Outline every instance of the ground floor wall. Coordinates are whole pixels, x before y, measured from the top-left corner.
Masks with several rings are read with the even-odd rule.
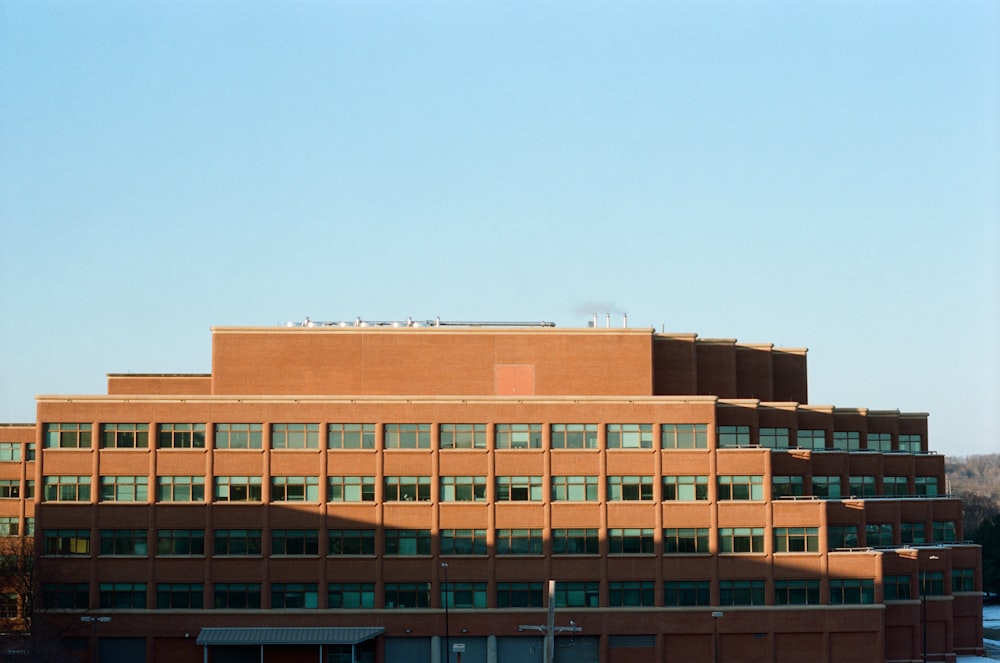
[[[955,661],[957,630],[970,630],[964,621],[955,621],[956,612],[975,613],[975,607],[940,601],[926,607],[915,601],[887,606],[722,607],[690,609],[562,610],[557,614],[556,663],[674,663],[716,660],[727,663],[854,663],[861,661],[920,661],[924,630],[917,626],[923,607],[928,609],[928,660]],[[442,610],[273,611],[147,611],[112,613],[112,621],[98,623],[92,634],[77,616],[64,615],[66,636],[87,641],[87,652],[97,652],[97,663],[119,663],[132,660],[156,663],[354,663],[343,649],[315,645],[230,647],[222,646],[204,647],[195,643],[201,628],[252,627],[381,627],[385,634],[356,648],[356,663],[510,663],[543,663],[544,641],[539,627],[547,623],[546,610],[502,611],[451,610],[448,619],[449,636],[445,639],[445,614]],[[963,653],[981,653],[981,638],[977,644],[966,643]]]

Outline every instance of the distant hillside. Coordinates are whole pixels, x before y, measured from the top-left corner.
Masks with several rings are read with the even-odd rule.
[[[983,590],[994,595],[1000,593],[1000,454],[946,458],[945,468],[949,487],[947,491],[963,500],[964,538],[982,545],[982,558]]]
[[[990,454],[961,457],[946,457],[945,468],[949,493],[963,499],[964,527],[968,539],[983,520],[992,518],[1000,513],[1000,454]]]

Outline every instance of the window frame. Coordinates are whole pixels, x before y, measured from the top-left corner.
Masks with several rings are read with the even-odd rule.
[[[270,427],[271,443],[271,450],[315,450],[319,448],[319,423],[272,423]]]

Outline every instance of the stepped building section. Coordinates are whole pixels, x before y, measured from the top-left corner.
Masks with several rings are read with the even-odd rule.
[[[165,663],[255,661],[346,663],[542,663],[550,602],[555,606],[554,660],[573,663],[728,662],[828,663],[946,661],[982,651],[981,550],[964,540],[961,503],[946,494],[943,456],[930,451],[926,414],[809,404],[805,351],[636,329],[561,329],[546,325],[444,324],[430,323],[214,327],[210,375],[109,375],[107,395],[38,397],[35,424],[0,426],[0,536],[9,551],[26,544],[38,556],[31,590],[15,588],[9,573],[0,597],[7,657],[31,656],[19,634],[30,626],[84,661]]]

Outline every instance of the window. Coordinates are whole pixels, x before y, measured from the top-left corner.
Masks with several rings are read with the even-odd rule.
[[[441,555],[487,555],[486,534],[486,529],[445,529],[440,531]]]
[[[101,448],[117,448],[122,449],[129,448],[133,449],[142,448],[148,448],[148,424],[122,423],[110,423],[101,425]]]
[[[701,476],[680,475],[682,476],[663,476],[663,501],[702,501],[708,499],[708,476]]]
[[[91,476],[47,476],[43,478],[44,488],[44,501],[73,501],[90,502]]]
[[[328,449],[375,449],[375,424],[350,423],[330,423],[328,427]]]
[[[130,502],[143,502],[148,500],[148,476],[101,476],[101,501]]]
[[[496,481],[496,501],[542,501],[542,478],[535,476],[497,476]]]
[[[430,583],[385,583],[384,592],[385,608],[389,609],[398,608],[428,608],[430,604]]]
[[[450,582],[442,585],[442,603],[450,608],[487,608],[487,582]]]
[[[15,443],[5,442],[0,444],[0,462],[19,462],[21,459],[21,443],[13,442]]]
[[[431,555],[431,537],[429,529],[385,529],[385,555]]]
[[[920,572],[920,582],[921,594],[924,596],[939,596],[945,594],[944,587],[944,572],[936,571],[931,572]]]
[[[849,476],[849,494],[853,497],[869,497],[876,496],[876,482],[874,476]]]
[[[36,443],[27,443],[27,451],[25,460],[30,462],[36,460]]]
[[[144,556],[148,555],[147,530],[143,529],[102,529],[100,533],[100,555],[125,556]]]
[[[786,552],[790,553],[801,552],[819,552],[819,533],[817,527],[776,527],[774,530],[775,552],[781,553]]]
[[[92,423],[51,423],[43,425],[44,433],[44,447],[49,448],[91,448]]]
[[[90,529],[64,529],[52,530],[46,529],[43,533],[43,549],[45,555],[56,555],[60,556],[73,555],[89,556],[90,552]]]
[[[497,449],[540,449],[542,445],[542,424],[496,424],[495,431],[495,445]]]
[[[329,583],[328,588],[328,607],[332,609],[374,609],[375,583]]]
[[[42,604],[47,609],[77,610],[89,608],[89,583],[45,583],[42,587]]]
[[[259,609],[261,605],[261,585],[257,583],[214,583],[214,597],[213,606],[217,609]]]
[[[161,502],[201,502],[205,500],[205,480],[203,476],[159,476],[157,480],[157,500]]]
[[[597,529],[552,529],[552,555],[594,555],[599,554],[599,538]]]
[[[609,581],[609,607],[632,607],[655,606],[654,589],[655,583],[651,581]]]
[[[271,609],[314,609],[318,607],[318,598],[317,583],[271,583]]]
[[[200,583],[158,583],[156,587],[157,609],[202,609],[204,605],[204,586]]]
[[[820,603],[820,581],[816,579],[775,579],[775,605],[816,605]]]
[[[234,476],[217,476],[215,480],[214,499],[218,502],[260,502],[262,498],[262,477]]]
[[[893,525],[890,523],[871,523],[866,525],[866,545],[873,547],[886,547],[894,545],[894,538]]]
[[[653,445],[652,424],[607,424],[607,449],[651,449]]]
[[[623,528],[608,529],[609,554],[650,554],[654,553],[653,529]]]
[[[598,478],[594,476],[551,476],[551,500],[556,501],[598,501]]]
[[[163,449],[174,449],[205,448],[205,425],[188,423],[169,423],[158,425],[157,447]]]
[[[26,517],[24,520],[25,525],[24,532],[25,536],[35,536],[35,517]]]
[[[35,496],[35,481],[32,479],[27,479],[25,482],[25,499],[29,500],[33,500]]]
[[[888,496],[907,496],[909,492],[908,485],[908,478],[905,476],[883,476],[883,495]]]
[[[386,449],[430,449],[430,424],[384,424],[384,445]]]
[[[310,476],[276,476],[271,479],[271,501],[308,502],[319,502],[319,496],[318,477]]]
[[[933,521],[933,543],[953,542],[957,540],[957,529],[955,521]]]
[[[461,501],[486,501],[486,476],[440,476],[441,489],[440,501],[444,502]]]
[[[909,600],[911,597],[911,577],[908,575],[887,575],[883,577],[883,597],[885,601],[898,600]]]
[[[20,523],[18,517],[0,517],[0,536],[18,536],[20,531]]]
[[[329,541],[329,555],[375,555],[375,529],[332,529],[328,531]]]
[[[804,495],[804,476],[793,475],[789,476],[772,476],[772,495],[774,499],[785,497],[798,497]]]
[[[799,429],[796,434],[796,446],[803,449],[822,450],[826,448],[826,431],[821,429]]]
[[[497,582],[497,608],[543,608],[543,584],[539,582]]]
[[[599,607],[599,582],[566,582],[556,583],[555,594],[556,607]]]
[[[664,554],[696,554],[709,553],[709,528],[663,528]]]
[[[551,448],[556,449],[596,449],[598,445],[597,424],[551,424]]]
[[[541,529],[497,529],[496,534],[496,555],[543,555],[543,542]]]
[[[439,431],[439,448],[444,449],[486,449],[486,424],[453,424],[441,424]]]
[[[104,609],[146,609],[146,583],[99,583],[99,608]]]
[[[743,447],[748,447],[752,444],[749,426],[742,425],[738,426],[727,425],[727,426],[717,426],[718,445],[720,448]]]
[[[696,606],[703,606],[710,605],[710,580],[694,580],[690,581],[664,581],[664,606],[669,607]]]
[[[157,554],[161,556],[177,556],[204,555],[205,551],[204,542],[205,537],[203,529],[162,529],[157,531]]]
[[[19,612],[18,604],[19,602],[19,597],[17,593],[0,593],[0,620],[8,620],[17,619]]]
[[[718,500],[746,500],[759,501],[763,500],[763,477],[759,475],[736,475],[732,476],[718,476]]]
[[[764,528],[719,528],[719,553],[764,553]]]
[[[891,433],[876,433],[868,432],[866,438],[867,449],[870,451],[891,452],[892,450],[892,437]]]
[[[286,423],[280,423],[271,425],[271,449],[317,449],[319,445],[319,424]]]
[[[707,424],[661,424],[661,449],[707,449]]]
[[[971,592],[975,590],[975,569],[971,568],[952,568],[952,592]]]
[[[384,481],[384,501],[430,501],[431,486],[430,477],[402,476],[385,476]]]
[[[262,449],[262,425],[246,423],[221,423],[215,425],[215,435],[214,446],[218,449]]]
[[[900,543],[906,545],[922,544],[926,543],[925,524],[922,522],[900,522]]]
[[[858,527],[855,525],[835,525],[827,527],[828,542],[828,546],[830,550],[838,548],[854,548],[859,546],[858,539]]]
[[[4,480],[0,480],[0,499],[20,499],[20,479],[6,479]]]
[[[830,587],[830,605],[856,604],[874,604],[874,579],[831,579],[829,583]]]
[[[720,580],[720,605],[765,605],[765,580]]]
[[[915,494],[921,496],[935,496],[939,495],[938,486],[938,478],[929,476],[919,476],[915,478]]]
[[[790,447],[790,434],[788,428],[760,428],[758,435],[760,446],[773,449],[786,449]]]
[[[314,529],[289,530],[282,529],[271,531],[271,554],[275,556],[312,555],[318,555],[318,531]]]
[[[811,481],[812,485],[812,495],[817,497],[826,498],[839,498],[841,495],[841,476],[831,475],[829,476],[813,476]]]
[[[374,477],[368,476],[329,476],[328,481],[328,501],[333,502],[375,502],[375,490]]]
[[[922,436],[918,434],[900,434],[898,437],[898,443],[899,451],[909,453],[918,454],[922,452]]]
[[[250,530],[242,529],[226,529],[222,530],[215,530],[214,537],[214,555],[219,556],[260,556],[262,551],[261,540],[261,530],[257,529]]]
[[[609,476],[607,479],[608,501],[649,501],[653,499],[653,476]]]
[[[840,451],[856,451],[860,450],[860,433],[856,431],[833,431],[833,449]]]

